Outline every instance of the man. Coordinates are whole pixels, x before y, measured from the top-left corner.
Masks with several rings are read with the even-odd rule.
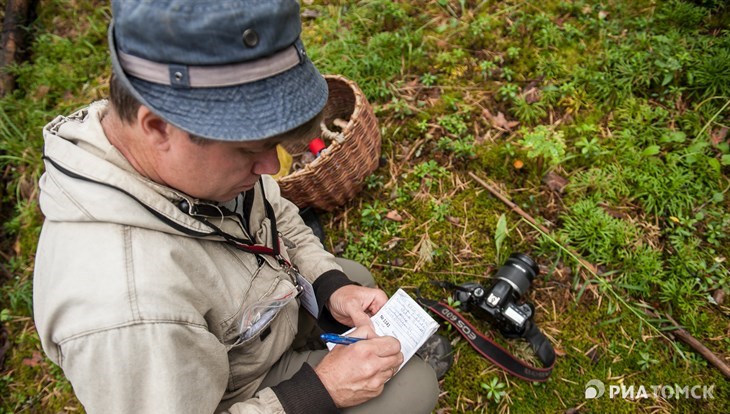
[[[164,1],[112,1],[113,20],[108,34],[113,66],[109,101],[97,102],[68,117],[58,117],[44,128],[46,172],[42,178],[40,204],[46,217],[37,252],[34,285],[35,321],[46,353],[62,368],[87,412],[120,413],[172,412],[288,413],[369,412],[431,412],[439,395],[435,371],[416,356],[394,377],[403,359],[397,339],[375,335],[368,319],[388,300],[363,267],[331,256],[300,218],[294,205],[282,198],[271,175],[279,169],[275,146],[282,141],[313,138],[327,97],[326,83],[307,57],[300,41],[299,4],[290,0]],[[368,339],[350,345],[312,351],[312,317],[305,314],[304,307],[324,326],[340,331],[355,326],[354,335]]]

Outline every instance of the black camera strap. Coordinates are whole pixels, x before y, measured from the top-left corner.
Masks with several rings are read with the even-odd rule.
[[[420,304],[449,322],[472,346],[478,352],[483,356],[508,372],[524,380],[538,382],[545,382],[551,374],[555,361],[555,353],[548,339],[530,319],[526,323],[526,328],[522,337],[528,341],[545,368],[535,367],[516,357],[508,351],[481,333],[457,311],[445,303],[425,298],[420,294],[420,290],[416,289],[416,299]]]

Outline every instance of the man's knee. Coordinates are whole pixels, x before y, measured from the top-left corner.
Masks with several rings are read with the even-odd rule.
[[[366,267],[359,263],[349,259],[341,258],[337,257],[336,260],[338,264],[342,267],[345,274],[352,280],[363,286],[375,288],[375,281],[371,273]]]
[[[401,412],[426,413],[432,412],[437,403],[440,392],[438,380],[435,372],[432,367],[418,356],[414,356],[393,379],[394,380],[403,373],[403,387],[398,390],[408,390],[403,393],[412,397],[408,404],[413,410],[398,411]],[[402,394],[399,398],[403,398]]]
[[[344,409],[345,414],[369,414],[392,413],[425,414],[431,413],[436,406],[439,394],[439,387],[435,371],[424,361],[415,355],[386,385],[381,395],[361,405]]]

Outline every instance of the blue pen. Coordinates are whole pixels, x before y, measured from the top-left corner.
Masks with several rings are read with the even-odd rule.
[[[325,333],[320,336],[323,341],[331,343],[343,345],[347,345],[352,344],[358,341],[365,339],[365,338],[348,337],[336,334],[330,333]]]

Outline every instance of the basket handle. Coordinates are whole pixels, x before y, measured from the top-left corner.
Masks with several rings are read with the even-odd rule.
[[[345,141],[345,137],[343,132],[336,133],[330,130],[326,125],[324,121],[320,124],[321,130],[321,135],[325,138],[331,141],[336,142],[340,144]]]

